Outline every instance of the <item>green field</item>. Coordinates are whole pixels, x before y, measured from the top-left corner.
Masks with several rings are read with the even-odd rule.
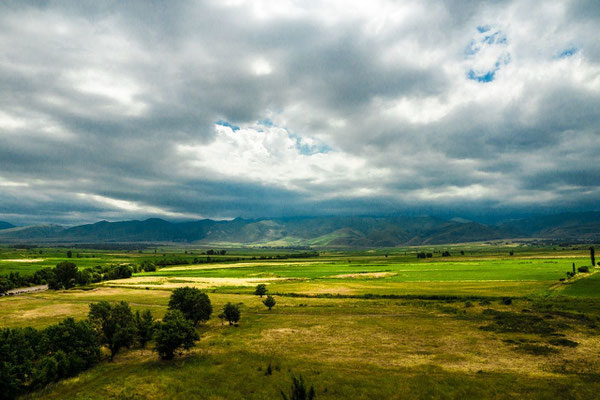
[[[176,287],[194,286],[207,291],[215,311],[213,318],[199,329],[201,338],[195,349],[167,363],[150,350],[128,350],[117,355],[114,362],[106,361],[79,376],[54,384],[25,398],[78,399],[120,398],[125,399],[276,399],[289,387],[291,374],[301,375],[316,388],[317,399],[506,398],[596,398],[600,386],[600,275],[596,270],[561,283],[574,262],[577,266],[590,264],[586,249],[477,244],[451,247],[322,252],[318,257],[299,259],[259,258],[290,254],[290,250],[230,249],[227,254],[241,259],[234,261],[216,257],[209,263],[175,265],[121,279],[66,291],[50,291],[0,298],[0,327],[32,326],[42,328],[70,316],[86,318],[89,303],[104,300],[112,302],[128,301],[133,309],[150,309],[159,318],[164,315],[171,291]],[[145,259],[204,257],[201,249],[167,248],[155,250],[115,252],[79,249],[81,258],[71,258],[82,268],[100,263],[135,263]],[[0,265],[1,273],[18,270],[25,274],[67,258],[64,249],[43,249],[43,254],[2,248],[1,259]],[[238,327],[223,325],[215,316],[227,301],[241,304],[242,317]],[[265,283],[278,302],[271,312],[252,293],[257,283]],[[416,251],[431,251],[433,258],[416,259]],[[28,256],[46,259],[38,263],[22,263]],[[578,343],[576,347],[563,347],[558,338]],[[503,304],[502,297],[512,297],[512,304]],[[451,257],[440,256],[443,249],[449,249]],[[274,373],[264,374],[270,363]]]

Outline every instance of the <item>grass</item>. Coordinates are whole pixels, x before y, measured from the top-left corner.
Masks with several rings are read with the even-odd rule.
[[[535,332],[518,333],[535,341],[517,346],[501,341],[508,333],[487,332],[478,328],[488,320],[477,303],[465,310],[464,303],[410,300],[400,301],[391,300],[278,298],[278,303],[271,313],[265,310],[257,296],[209,294],[217,309],[227,301],[242,303],[242,319],[239,327],[222,326],[214,317],[201,331],[202,337],[197,349],[171,363],[161,362],[149,351],[132,350],[119,355],[114,363],[105,363],[75,378],[51,386],[30,398],[63,398],[86,399],[115,398],[157,398],[273,399],[289,384],[290,374],[301,374],[316,387],[318,398],[395,398],[399,392],[405,398],[513,398],[525,395],[529,398],[547,398],[567,396],[593,397],[594,390],[600,389],[600,377],[594,369],[592,376],[583,376],[574,370],[559,375],[554,371],[586,365],[597,364],[598,336],[577,325],[563,330],[563,334],[578,341],[580,345],[575,351],[542,343],[545,335]],[[510,306],[492,304],[499,313],[532,306],[528,300],[519,300]],[[140,305],[145,290],[123,291],[123,297]],[[118,299],[112,289],[103,288],[94,293],[94,298]],[[263,373],[269,363],[279,368],[269,377]],[[158,308],[164,308],[167,298],[159,300]],[[72,294],[70,301],[77,300],[77,294]]]
[[[600,273],[595,273],[590,276],[583,276],[583,279],[579,279],[572,283],[568,285],[564,285],[564,289],[560,293],[567,296],[587,298],[593,298],[600,297]]]
[[[585,250],[483,245],[448,246],[454,257],[440,257],[441,247],[432,248],[436,257],[417,261],[413,253],[420,249],[389,249],[322,252],[318,258],[279,260],[251,259],[264,253],[254,249],[238,253],[245,261],[168,267],[153,273],[136,274],[133,279],[105,282],[88,290],[50,291],[0,299],[0,327],[27,326],[43,327],[67,317],[86,318],[89,303],[102,300],[113,302],[128,301],[134,310],[149,308],[158,319],[164,315],[172,287],[191,285],[205,288],[215,309],[212,320],[198,329],[202,336],[196,348],[171,362],[160,361],[152,351],[129,350],[117,355],[115,362],[105,362],[86,372],[25,397],[35,399],[163,399],[280,399],[279,391],[289,389],[291,374],[303,375],[307,383],[315,385],[317,399],[430,398],[444,399],[595,398],[600,388],[600,279],[600,274],[590,274],[567,283],[558,282],[572,266],[588,263]],[[239,327],[222,326],[216,315],[225,303],[230,301],[241,305],[242,315]],[[152,249],[143,254],[98,252],[96,260],[107,262],[134,262],[153,256]],[[253,293],[256,282],[265,282],[278,303],[270,312]],[[170,256],[187,256],[184,249],[169,249]],[[14,250],[6,250],[3,259],[18,259]],[[510,306],[499,300],[506,296],[513,298]],[[59,259],[62,251],[47,250]],[[269,363],[273,369],[272,375],[264,374]]]

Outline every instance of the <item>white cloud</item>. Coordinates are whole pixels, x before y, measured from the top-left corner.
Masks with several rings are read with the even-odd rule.
[[[389,178],[389,172],[385,169],[368,167],[365,160],[354,156],[337,151],[319,152],[311,154],[303,154],[301,147],[315,147],[317,142],[311,138],[293,138],[286,129],[272,126],[251,126],[236,130],[226,126],[215,125],[216,135],[213,142],[209,144],[185,145],[178,145],[179,156],[186,160],[191,175],[199,170],[210,176],[220,176],[230,179],[254,181],[263,184],[281,186],[285,188],[304,192],[317,186],[334,187],[336,183],[343,182],[356,185],[359,190],[363,184],[376,180],[381,183]]]

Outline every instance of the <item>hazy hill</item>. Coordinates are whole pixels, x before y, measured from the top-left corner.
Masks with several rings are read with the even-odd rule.
[[[0,243],[31,242],[64,243],[182,242],[204,244],[230,243],[281,246],[379,247],[391,247],[399,245],[413,245],[455,243],[510,238],[544,238],[562,240],[600,240],[600,212],[570,213],[514,220],[497,225],[487,225],[456,218],[449,220],[426,216],[422,217],[313,217],[262,219],[248,220],[239,218],[229,221],[202,220],[182,223],[174,223],[156,218],[140,221],[136,220],[115,222],[104,221],[67,228],[57,225],[44,225],[4,229],[0,231]]]
[[[65,229],[65,228],[59,225],[53,225],[40,225],[21,227],[15,227],[13,228],[0,230],[0,242],[21,241],[29,241],[54,238],[60,235]]]
[[[534,237],[564,239],[597,240],[600,238],[600,212],[580,212],[578,213],[564,213],[548,216],[543,216],[533,217],[506,222],[500,225],[499,228],[514,235],[526,237]]]
[[[8,229],[12,228],[16,227],[15,226],[7,222],[1,221],[0,222],[0,230]]]

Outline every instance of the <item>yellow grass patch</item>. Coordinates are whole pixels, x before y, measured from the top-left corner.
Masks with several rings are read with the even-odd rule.
[[[224,278],[202,277],[178,277],[140,276],[127,279],[123,279],[107,281],[103,284],[108,285],[117,285],[121,287],[127,286],[132,287],[146,287],[175,288],[189,286],[200,288],[212,288],[222,286],[254,286],[260,283],[268,283],[268,281],[289,280],[288,278],[278,278],[274,277],[260,278]]]
[[[349,278],[364,278],[371,279],[388,277],[397,275],[397,273],[389,272],[377,272],[373,273],[363,273],[345,274],[341,274],[337,275],[329,276],[329,278],[338,278],[342,279]]]
[[[270,266],[275,265],[298,266],[313,264],[318,264],[323,263],[322,261],[314,262],[316,261],[306,262],[271,262],[264,260],[259,260],[252,262],[244,262],[228,264],[195,264],[183,266],[166,267],[159,270],[164,271],[177,271],[200,270],[220,269],[229,268],[235,268],[253,266]]]
[[[52,318],[57,320],[81,314],[82,312],[87,313],[88,308],[88,304],[83,304],[63,303],[61,304],[56,304],[46,305],[27,310],[22,311],[11,316],[12,322],[17,321],[23,321],[22,325],[28,325],[28,321],[43,318]]]

